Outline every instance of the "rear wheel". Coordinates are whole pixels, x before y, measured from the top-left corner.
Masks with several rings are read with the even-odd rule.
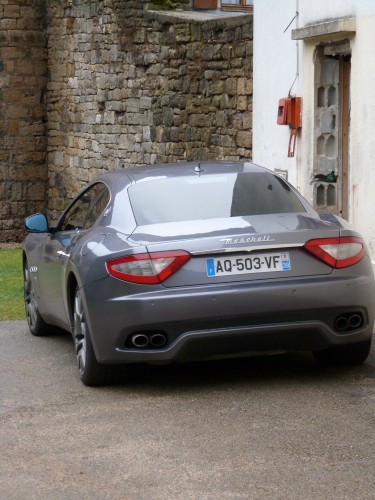
[[[313,352],[315,359],[323,366],[352,365],[352,366],[362,364],[368,356],[371,346],[371,338],[370,340],[353,344],[332,347],[327,349]]]
[[[50,326],[46,324],[39,312],[39,311],[35,297],[32,276],[27,260],[25,260],[23,268],[24,284],[24,300],[26,316],[29,329],[31,333],[35,336],[42,336],[50,334],[52,330]]]
[[[76,356],[81,379],[84,384],[88,386],[93,386],[106,385],[112,381],[113,373],[113,367],[109,365],[102,365],[97,362],[92,344],[84,307],[80,290],[76,289],[74,301],[74,327],[73,334]]]

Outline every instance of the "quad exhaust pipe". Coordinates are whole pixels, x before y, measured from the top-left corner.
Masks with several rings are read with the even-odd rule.
[[[153,347],[158,348],[162,347],[166,344],[167,340],[165,335],[161,333],[156,333],[150,336],[150,343]]]
[[[341,315],[336,318],[334,324],[335,329],[340,332],[344,332],[356,329],[362,326],[364,322],[363,317],[361,313],[353,313],[351,314]]]
[[[147,347],[156,348],[160,348],[164,346],[167,342],[167,338],[165,334],[161,332],[155,332],[150,334],[146,333],[139,333],[135,334],[131,337],[130,342],[131,347],[135,347],[139,349],[143,349]]]
[[[146,348],[149,343],[149,339],[147,335],[143,334],[135,334],[134,336],[133,334],[131,341],[134,346],[138,348]]]
[[[363,321],[362,316],[359,314],[353,314],[349,317],[348,324],[352,329],[357,328],[361,326]]]

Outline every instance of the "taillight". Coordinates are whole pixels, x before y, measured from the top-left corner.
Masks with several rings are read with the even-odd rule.
[[[168,251],[166,252],[161,252],[138,254],[112,259],[106,262],[106,268],[109,274],[122,280],[134,283],[145,284],[157,284],[162,282],[168,278],[190,259],[191,255],[187,252],[183,251]]]
[[[351,266],[359,262],[363,257],[365,253],[365,247],[363,241],[357,237],[336,237],[338,238],[317,239],[308,241],[304,246],[305,249],[330,266],[334,268],[343,268]]]

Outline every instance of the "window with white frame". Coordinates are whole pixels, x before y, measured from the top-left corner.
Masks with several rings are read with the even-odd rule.
[[[221,5],[221,9],[224,10],[252,10],[253,6],[254,0],[222,0],[220,1]]]
[[[253,6],[254,0],[193,0],[193,9],[212,10],[220,9],[222,10],[231,11],[252,10]]]

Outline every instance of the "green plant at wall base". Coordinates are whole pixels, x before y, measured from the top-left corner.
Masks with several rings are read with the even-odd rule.
[[[177,4],[171,0],[152,0],[152,1],[149,6],[149,8],[153,8],[161,10],[175,10],[177,6]]]
[[[6,249],[0,250],[0,321],[25,319],[25,313],[23,299],[23,283],[22,260],[22,250],[18,248],[16,249]]]

